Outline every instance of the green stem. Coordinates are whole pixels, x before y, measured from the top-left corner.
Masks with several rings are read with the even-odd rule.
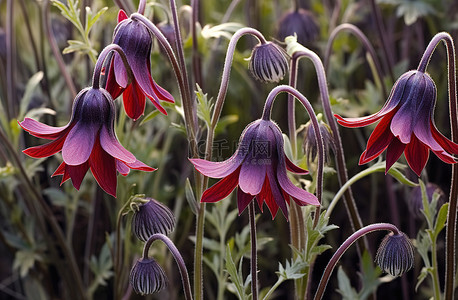
[[[269,298],[278,287],[279,286],[281,286],[279,285],[285,281],[286,280],[282,277],[280,277],[276,282],[270,289],[266,294],[263,299],[264,300],[270,299]]]
[[[437,251],[436,238],[432,241],[431,251],[432,261],[432,268],[433,270],[431,276],[432,276],[433,284],[434,295],[434,299],[441,299],[440,287],[438,271]]]

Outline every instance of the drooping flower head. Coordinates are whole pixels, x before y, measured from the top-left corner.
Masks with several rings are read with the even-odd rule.
[[[151,294],[159,292],[164,289],[167,285],[168,281],[167,277],[163,269],[157,262],[157,261],[151,258],[140,258],[135,264],[131,270],[129,278],[130,283],[132,287],[135,292],[142,295]]]
[[[395,277],[400,276],[408,271],[413,267],[414,259],[414,248],[409,238],[403,233],[401,232],[398,234],[391,233],[385,236],[377,251],[375,260],[378,266],[385,272]]]
[[[369,138],[366,149],[361,156],[359,163],[364,164],[379,156],[386,148],[386,168],[387,172],[404,152],[407,162],[412,169],[419,177],[428,159],[430,150],[434,153],[443,161],[450,164],[457,163],[453,155],[458,154],[458,145],[443,136],[436,127],[434,121],[434,111],[436,99],[436,87],[434,82],[428,74],[416,70],[407,72],[400,77],[396,82],[387,101],[380,111],[370,116],[358,118],[343,118],[338,115],[334,115],[340,124],[347,127],[359,127],[368,125],[380,120],[378,124]]]
[[[319,28],[311,12],[307,10],[301,8],[301,9],[296,10],[285,13],[282,17],[279,22],[278,31],[278,36],[279,40],[283,41],[287,36],[291,36],[296,35],[299,43],[303,45],[307,45],[311,42],[315,40],[319,33]]]
[[[307,171],[298,167],[287,158],[284,152],[282,134],[278,126],[270,120],[261,119],[248,124],[241,136],[238,148],[230,158],[222,162],[212,162],[201,159],[190,159],[197,170],[206,176],[222,179],[204,192],[201,201],[206,202],[218,202],[227,196],[238,186],[237,199],[239,214],[245,209],[255,196],[261,210],[265,201],[274,219],[279,207],[287,219],[288,217],[287,202],[289,205],[290,197],[299,205],[319,205],[318,199],[312,194],[294,185],[287,176],[287,170],[299,174],[306,174]]]
[[[267,42],[265,43],[261,43],[255,46],[253,50],[249,63],[249,69],[254,77],[259,80],[263,82],[277,82],[283,79],[289,68],[287,57],[287,53],[282,48],[275,44],[271,42]]]
[[[122,92],[124,107],[127,115],[134,120],[138,119],[144,113],[145,105],[145,97],[149,98],[156,108],[164,114],[167,114],[166,110],[161,106],[160,100],[174,103],[173,96],[154,81],[151,75],[150,68],[150,57],[152,45],[152,38],[150,33],[146,26],[139,21],[128,18],[125,12],[120,10],[118,17],[118,24],[114,32],[113,43],[119,45],[126,55],[128,63],[132,72],[131,77],[124,66],[121,58],[119,54],[115,53],[110,66],[108,74],[106,88],[115,100]]]
[[[103,89],[85,88],[76,97],[73,104],[72,117],[68,124],[62,127],[53,127],[28,118],[18,124],[31,135],[41,138],[52,140],[52,142],[39,146],[32,147],[22,151],[28,155],[35,158],[47,157],[62,151],[63,161],[52,176],[63,175],[61,184],[71,178],[74,188],[79,189],[86,172],[90,169],[101,188],[116,198],[117,172],[125,176],[129,173],[130,169],[136,169],[144,171],[152,171],[156,170],[136,159],[134,155],[124,148],[118,141],[114,128],[114,124],[116,112],[114,103],[108,92]]]
[[[316,140],[316,135],[311,122],[309,121],[304,127],[304,133],[303,150],[306,157],[307,165],[309,166],[317,159],[318,153],[318,149],[319,145],[317,145]],[[329,159],[329,153],[331,149],[335,151],[334,139],[333,141],[332,132],[328,125],[321,120],[322,116],[318,113],[319,127],[322,138],[324,147],[324,154],[325,164]]]
[[[145,243],[154,233],[159,233],[167,235],[174,230],[176,221],[173,213],[167,206],[156,200],[151,198],[147,198],[149,201],[143,204],[139,205],[132,218],[132,230],[136,237]]]

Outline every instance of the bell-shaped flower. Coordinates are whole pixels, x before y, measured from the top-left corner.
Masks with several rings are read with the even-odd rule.
[[[228,160],[221,162],[213,162],[200,159],[190,159],[197,170],[206,176],[222,179],[204,192],[201,199],[202,202],[217,202],[228,196],[238,186],[237,197],[239,215],[255,197],[262,212],[264,201],[274,218],[279,207],[287,219],[288,217],[287,202],[289,205],[290,197],[299,205],[320,205],[316,196],[294,185],[288,177],[287,170],[299,174],[307,174],[307,171],[298,167],[287,158],[284,151],[282,134],[278,126],[270,120],[260,119],[249,124],[241,135],[239,146],[235,153]]]
[[[148,166],[136,159],[134,155],[124,148],[118,141],[114,128],[115,114],[116,116],[115,105],[109,93],[103,89],[85,88],[77,95],[74,101],[71,120],[68,124],[62,127],[52,127],[29,118],[19,123],[21,127],[35,137],[52,140],[52,142],[42,145],[29,148],[22,152],[34,158],[47,157],[62,151],[63,161],[52,176],[59,175],[63,176],[61,184],[71,178],[74,187],[79,190],[82,181],[89,168],[101,188],[116,198],[117,172],[125,176],[129,173],[130,169],[136,169],[144,171],[154,171],[155,169]]]
[[[289,69],[287,54],[284,49],[277,45],[272,42],[268,42],[264,43],[261,43],[255,46],[252,52],[251,57],[249,63],[249,69],[253,76],[258,80],[262,82],[278,82],[283,79],[285,75]]]
[[[131,74],[125,67],[119,54],[115,53],[110,65],[107,78],[106,89],[111,95],[114,100],[122,93],[124,106],[127,115],[134,120],[138,119],[144,113],[145,105],[145,97],[148,97],[157,109],[164,114],[168,115],[166,111],[161,105],[160,100],[174,103],[173,96],[154,81],[151,75],[150,68],[150,57],[152,45],[152,37],[147,27],[139,21],[134,20],[128,17],[124,11],[120,10],[118,17],[118,24],[114,32],[113,43],[119,45],[124,52],[131,70]]]
[[[404,73],[396,82],[387,101],[380,111],[370,116],[357,118],[345,118],[335,115],[340,124],[347,127],[361,127],[380,121],[369,138],[366,149],[361,156],[359,163],[364,164],[379,156],[386,148],[386,172],[396,162],[403,152],[411,168],[419,177],[428,159],[430,150],[446,163],[457,163],[453,155],[458,154],[458,145],[443,136],[436,127],[434,121],[434,111],[437,93],[435,83],[429,75],[420,71],[415,70]]]

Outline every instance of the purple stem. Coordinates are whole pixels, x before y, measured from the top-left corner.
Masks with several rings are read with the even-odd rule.
[[[322,104],[328,124],[331,129],[335,146],[335,153],[337,168],[338,179],[341,186],[345,184],[348,180],[348,176],[341,138],[338,129],[336,121],[335,121],[331,107],[325,72],[322,61],[320,59],[317,54],[310,50],[306,49],[303,51],[298,51],[293,54],[293,59],[299,59],[299,57],[305,56],[311,60],[315,67],[320,91]],[[363,227],[359,213],[350,188],[345,193],[345,205],[353,230],[357,230]],[[366,242],[359,246],[367,248]]]
[[[330,260],[324,271],[314,298],[314,300],[318,300],[322,299],[325,290],[328,282],[333,271],[337,263],[342,256],[355,241],[367,234],[376,231],[385,230],[390,231],[396,234],[401,234],[397,227],[391,224],[387,223],[376,223],[364,227],[360,229],[347,238],[344,243],[340,246]]]
[[[153,242],[157,240],[161,240],[168,248],[174,257],[179,269],[181,277],[186,300],[191,300],[193,299],[191,291],[190,283],[187,269],[183,258],[181,254],[172,241],[168,237],[163,234],[158,233],[152,235],[145,244],[143,251],[143,259],[148,259],[148,252],[150,247]]]
[[[248,207],[249,211],[250,232],[251,242],[251,282],[252,300],[258,300],[258,287],[257,264],[257,247],[256,232],[255,209],[255,202],[251,201]]]
[[[133,77],[131,69],[128,63],[127,58],[124,52],[120,46],[116,44],[111,44],[107,46],[106,46],[99,55],[94,68],[92,82],[92,86],[95,90],[96,89],[100,88],[100,77],[103,67],[104,62],[108,55],[111,51],[116,51],[120,56],[123,62],[125,68],[127,72],[129,78]]]
[[[277,95],[281,92],[286,92],[293,95],[295,97],[301,102],[306,109],[312,123],[313,128],[315,132],[316,140],[318,147],[318,155],[317,178],[317,187],[316,194],[319,202],[321,203],[322,194],[323,186],[323,175],[324,153],[324,149],[322,137],[321,132],[319,128],[319,124],[312,106],[305,96],[292,87],[285,85],[281,85],[274,88],[269,94],[266,100],[262,117],[263,120],[270,120],[271,111],[273,102],[276,98]],[[316,219],[319,217],[319,211],[317,211]]]
[[[139,2],[138,11],[136,11],[140,14],[144,15],[146,6],[146,0],[140,0]]]
[[[417,69],[420,72],[425,72],[428,64],[433,53],[438,44],[442,41],[445,43],[447,51],[449,104],[451,131],[452,142],[458,143],[458,130],[457,107],[456,80],[456,71],[455,50],[452,37],[447,32],[440,32],[433,37],[425,51]],[[452,169],[451,183],[448,214],[447,217],[446,237],[445,284],[444,299],[448,300],[454,298],[455,266],[455,250],[458,192],[458,164],[453,164]]]

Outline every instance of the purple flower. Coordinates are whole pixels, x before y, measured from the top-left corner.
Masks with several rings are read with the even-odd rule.
[[[52,140],[52,142],[39,146],[32,147],[22,151],[28,155],[35,158],[47,157],[62,151],[63,161],[52,176],[63,175],[61,184],[71,178],[74,186],[78,191],[86,172],[90,169],[101,188],[116,198],[117,171],[123,175],[127,175],[132,168],[144,171],[154,171],[155,169],[148,166],[136,159],[134,155],[124,148],[119,142],[114,131],[115,107],[112,99],[108,92],[102,89],[86,88],[77,95],[74,101],[71,121],[63,127],[52,127],[29,118],[18,124],[31,135],[41,138]]]
[[[386,235],[379,247],[376,254],[375,261],[380,268],[385,272],[395,277],[401,276],[413,267],[414,259],[414,247],[408,237],[403,233],[401,232],[398,234],[391,233]]]
[[[386,148],[386,171],[392,166],[404,152],[407,161],[412,170],[419,176],[425,166],[429,156],[429,149],[443,161],[450,164],[457,163],[453,155],[458,154],[458,145],[443,136],[436,127],[434,121],[434,111],[436,99],[436,87],[434,82],[428,74],[416,70],[407,72],[400,77],[395,84],[387,101],[380,111],[370,116],[358,118],[345,118],[335,115],[340,124],[347,127],[357,127],[366,126],[380,120],[378,124],[369,138],[366,149],[361,156],[359,163],[364,164],[379,156]]]
[[[270,120],[264,120],[260,119],[249,124],[242,134],[238,148],[232,157],[222,162],[213,162],[200,159],[190,159],[197,170],[206,176],[222,179],[204,192],[201,199],[202,202],[217,202],[226,197],[238,186],[237,196],[239,215],[255,197],[262,212],[264,200],[267,205],[274,219],[279,207],[287,219],[289,214],[285,203],[289,203],[290,196],[298,205],[320,205],[316,196],[296,186],[289,180],[286,170],[299,174],[307,174],[307,171],[295,166],[284,154],[282,134],[278,126]]]
[[[319,28],[311,12],[302,8],[297,10],[291,11],[283,15],[279,22],[278,37],[282,41],[288,36],[296,34],[298,42],[303,45],[306,45],[315,40],[319,33]]]
[[[130,76],[125,68],[121,58],[119,54],[115,53],[110,66],[107,79],[106,89],[111,95],[114,100],[122,93],[124,106],[127,115],[134,120],[138,119],[144,113],[145,105],[145,96],[149,98],[156,108],[167,116],[166,110],[161,106],[160,100],[174,103],[173,96],[154,81],[150,72],[150,57],[152,45],[152,37],[147,27],[140,22],[127,17],[126,13],[121,9],[118,15],[118,24],[115,30],[114,35],[113,43],[119,45],[125,53],[133,76]]]
[[[167,285],[168,281],[165,273],[161,266],[154,259],[144,258],[140,258],[135,264],[131,270],[129,278],[130,283],[134,291],[139,294],[143,295],[157,293],[164,289]]]
[[[277,45],[271,42],[267,42],[265,43],[261,43],[255,46],[252,52],[251,57],[249,63],[249,69],[253,76],[258,80],[262,82],[278,82],[283,79],[289,68],[287,54],[284,49]]]

